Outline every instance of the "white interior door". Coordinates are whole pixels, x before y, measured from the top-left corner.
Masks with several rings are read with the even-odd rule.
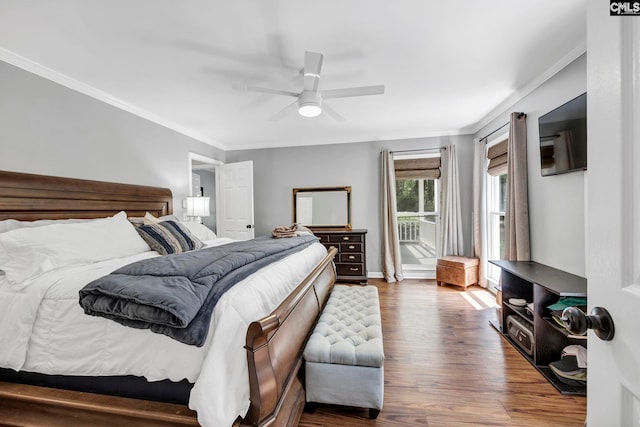
[[[612,341],[599,340],[590,330],[588,345],[587,425],[591,427],[610,426],[640,426],[640,82],[640,17],[609,16],[608,3],[600,0],[591,0],[588,5],[587,21],[588,169],[586,173],[586,225],[588,298],[589,310],[597,306],[605,308],[611,313],[615,327],[615,334]]]
[[[225,164],[220,167],[220,178],[221,210],[218,236],[229,237],[236,240],[246,240],[254,238],[253,173],[253,161],[246,161],[237,163]]]

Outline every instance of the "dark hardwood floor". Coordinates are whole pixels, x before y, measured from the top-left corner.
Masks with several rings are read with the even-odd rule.
[[[494,307],[477,311],[462,295],[461,288],[450,286],[437,287],[434,281],[405,280],[392,286],[382,281],[369,281],[378,287],[381,301],[385,357],[385,390],[384,407],[375,421],[368,419],[366,411],[352,408],[320,407],[312,414],[303,414],[300,427],[331,426],[355,427],[360,426],[562,426],[583,426],[586,415],[586,398],[562,395],[516,350],[489,325],[489,320],[497,318]],[[475,300],[476,291],[484,292],[480,287],[472,286],[465,292]]]
[[[384,407],[377,420],[370,420],[363,409],[320,405],[313,414],[303,413],[300,427],[331,426],[351,427],[364,426],[523,426],[583,427],[586,411],[585,397],[563,396],[549,383],[509,344],[489,324],[489,320],[496,318],[495,308],[476,309],[465,299],[459,287],[436,286],[435,281],[405,280],[399,284],[389,285],[379,280],[370,280],[380,289],[385,355],[385,390]],[[183,406],[60,391],[38,393],[13,385],[0,383],[0,425],[46,426],[102,426],[125,425],[146,426],[195,425],[194,413]],[[474,286],[467,289],[466,294],[475,301],[480,288]],[[22,392],[25,398],[15,398]]]

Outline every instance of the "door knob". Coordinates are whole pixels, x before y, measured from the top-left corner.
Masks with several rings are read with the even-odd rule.
[[[594,307],[590,315],[587,315],[581,310],[576,307],[569,307],[563,310],[561,319],[567,329],[572,333],[579,335],[583,335],[589,329],[593,329],[596,335],[603,340],[608,341],[613,339],[615,330],[613,320],[611,316],[607,310],[601,307]]]

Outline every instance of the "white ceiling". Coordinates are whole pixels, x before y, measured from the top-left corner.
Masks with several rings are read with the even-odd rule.
[[[586,51],[586,0],[328,0],[320,1],[298,0],[134,0],[1,0],[0,5],[0,59],[13,64],[226,150],[251,148],[397,139],[475,132],[495,115]],[[294,98],[232,90],[233,84],[247,84],[300,92],[305,50],[325,54],[319,89],[385,84],[384,95],[329,100],[332,107],[347,120],[339,123],[324,115],[306,119],[294,112],[279,121],[268,120]]]

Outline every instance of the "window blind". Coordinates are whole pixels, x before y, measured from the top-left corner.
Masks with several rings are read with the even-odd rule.
[[[487,172],[493,176],[498,176],[507,173],[507,139],[506,139],[488,148],[487,156],[489,160],[488,168]]]
[[[402,159],[394,160],[395,176],[396,179],[436,179],[440,178],[440,156],[436,157],[431,157],[412,159]]]

